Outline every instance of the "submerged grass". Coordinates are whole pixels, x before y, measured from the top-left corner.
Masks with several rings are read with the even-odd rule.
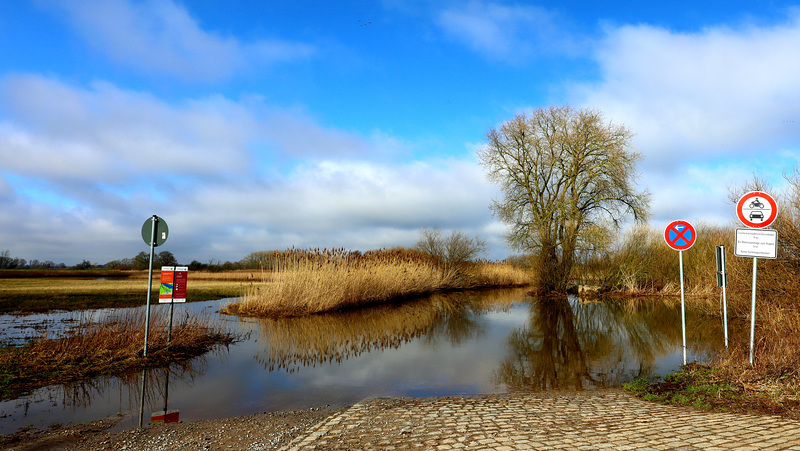
[[[64,336],[53,338],[48,332],[22,346],[5,346],[0,349],[0,399],[9,399],[41,386],[66,383],[103,375],[114,375],[145,368],[166,366],[170,363],[190,359],[206,352],[216,345],[233,343],[236,337],[218,327],[212,326],[209,317],[190,317],[178,318],[173,322],[172,339],[168,344],[168,316],[165,312],[154,311],[151,316],[147,358],[141,355],[144,341],[145,315],[143,311],[122,311],[109,315],[100,321],[82,319],[79,325],[66,332]]]
[[[339,249],[303,251],[294,250],[281,253],[280,263],[273,272],[264,272],[264,282],[250,285],[242,300],[224,306],[221,311],[230,314],[270,317],[301,316],[411,298],[433,293],[437,291],[493,286],[511,286],[528,284],[529,274],[510,265],[495,263],[478,263],[470,262],[444,267],[424,252],[402,249],[371,251],[363,254]]]

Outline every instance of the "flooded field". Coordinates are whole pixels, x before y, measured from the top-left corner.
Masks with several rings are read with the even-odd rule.
[[[241,342],[196,359],[185,365],[145,372],[132,374],[40,389],[26,397],[0,402],[0,434],[31,426],[44,429],[54,424],[78,423],[118,415],[124,417],[117,428],[135,428],[141,419],[148,424],[154,411],[176,410],[182,421],[324,406],[345,406],[370,397],[419,397],[499,393],[511,391],[582,390],[619,385],[641,375],[668,373],[677,370],[682,361],[680,305],[653,300],[584,303],[576,298],[536,300],[526,296],[524,288],[438,295],[401,305],[376,307],[352,312],[279,320],[242,318],[215,313],[226,300],[175,305],[176,315],[210,314],[214,320],[245,337]],[[22,316],[0,315],[0,340],[7,342],[77,323],[78,313]],[[722,347],[721,324],[701,324],[701,319],[688,312],[689,360],[704,360],[709,353]],[[81,314],[101,316],[108,311],[98,310]],[[152,308],[169,309],[164,304]]]

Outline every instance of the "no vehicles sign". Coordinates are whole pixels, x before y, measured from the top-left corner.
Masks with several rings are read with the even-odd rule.
[[[772,196],[764,192],[754,191],[747,193],[741,197],[737,203],[736,212],[739,219],[745,227],[754,228],[764,228],[772,224],[776,218],[778,211],[777,204]]]

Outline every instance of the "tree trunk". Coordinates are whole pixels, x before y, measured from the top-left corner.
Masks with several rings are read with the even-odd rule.
[[[565,293],[567,288],[568,278],[568,272],[565,274],[564,262],[559,258],[557,250],[555,246],[543,246],[538,256],[538,263],[535,269],[537,272],[537,283],[536,290],[540,293],[545,294],[554,292]]]

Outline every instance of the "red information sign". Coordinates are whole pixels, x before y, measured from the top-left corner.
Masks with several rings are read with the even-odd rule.
[[[162,423],[179,423],[179,410],[169,410],[165,411],[152,412],[151,416],[151,424]]]
[[[164,266],[161,270],[161,284],[159,292],[159,303],[186,302],[186,289],[188,277],[188,267],[180,267]]]
[[[777,204],[773,197],[764,192],[755,191],[747,193],[741,197],[737,203],[736,211],[739,219],[745,226],[752,228],[763,228],[772,224],[777,216],[778,209]]]
[[[675,250],[681,251],[689,249],[696,242],[696,233],[694,227],[686,221],[676,220],[669,223],[665,230],[664,237],[668,246]]]

